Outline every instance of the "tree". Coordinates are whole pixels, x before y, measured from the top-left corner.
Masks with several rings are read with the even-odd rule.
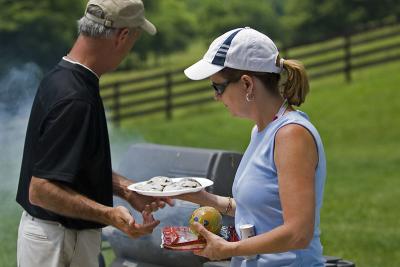
[[[201,25],[200,34],[209,42],[218,36],[229,30],[235,28],[248,26],[264,33],[275,40],[282,38],[281,24],[278,17],[277,12],[282,9],[280,1],[257,1],[253,0],[249,1],[235,0],[222,0],[224,1],[210,0],[196,1],[192,0],[192,10],[197,13],[199,24]]]
[[[285,9],[284,27],[289,37],[286,41],[294,44],[300,42],[318,40],[326,36],[339,34],[353,29],[358,26],[374,20],[381,20],[382,18],[394,15],[399,15],[400,9],[400,2],[397,0],[331,0],[327,1],[317,0],[304,0],[300,1],[294,0],[288,0]]]
[[[187,46],[197,34],[197,21],[195,15],[188,8],[187,1],[171,0],[153,1],[145,0],[144,3],[146,11],[146,17],[157,27],[157,34],[154,36],[150,36],[143,34],[141,38],[135,46],[134,50],[143,61],[149,53],[153,53],[159,56],[182,50],[187,47]]]
[[[53,65],[67,52],[71,45],[76,32],[76,20],[83,14],[84,6],[82,0],[59,0],[55,1],[49,0],[33,1],[35,0],[14,1],[2,0],[0,12],[0,38],[2,41],[0,44],[0,57],[3,69],[7,66],[31,61],[36,63],[44,69],[48,69]]]

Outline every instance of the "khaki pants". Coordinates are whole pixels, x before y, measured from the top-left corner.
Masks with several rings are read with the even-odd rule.
[[[98,256],[100,252],[101,242],[101,229],[77,230],[68,229],[56,222],[43,220],[32,217],[28,213],[24,211],[21,218],[18,234],[17,253],[17,257],[18,267],[94,267],[99,267]]]

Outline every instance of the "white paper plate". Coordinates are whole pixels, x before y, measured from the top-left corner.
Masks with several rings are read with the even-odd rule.
[[[177,182],[181,180],[186,178],[190,178],[194,179],[201,184],[201,187],[193,188],[187,188],[179,190],[167,191],[163,192],[157,191],[148,191],[142,190],[135,188],[139,185],[141,185],[147,182],[147,181],[131,184],[128,188],[128,189],[136,192],[143,195],[150,196],[161,197],[170,196],[174,196],[187,193],[197,192],[213,184],[213,181],[209,179],[205,178],[197,177],[181,177],[179,178],[171,178],[172,182]]]

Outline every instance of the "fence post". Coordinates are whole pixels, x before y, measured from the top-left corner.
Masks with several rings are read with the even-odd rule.
[[[114,92],[113,96],[114,100],[114,109],[113,114],[114,112],[113,120],[116,127],[119,128],[120,126],[120,87],[119,83],[116,83],[114,87],[113,86]]]
[[[350,34],[346,32],[344,36],[344,50],[345,56],[344,61],[345,59],[345,66],[344,71],[345,69],[345,74],[346,82],[351,82],[351,38],[350,40],[351,35]]]
[[[165,74],[166,82],[165,88],[166,90],[166,99],[165,97],[166,102],[165,105],[166,119],[170,120],[172,117],[172,77],[171,72],[167,71]]]

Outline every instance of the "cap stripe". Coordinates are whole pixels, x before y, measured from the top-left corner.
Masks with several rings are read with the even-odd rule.
[[[225,40],[216,53],[211,63],[215,65],[217,65],[224,66],[225,58],[226,60],[226,55],[233,39],[238,32],[242,30],[243,29],[240,29],[234,32]]]

